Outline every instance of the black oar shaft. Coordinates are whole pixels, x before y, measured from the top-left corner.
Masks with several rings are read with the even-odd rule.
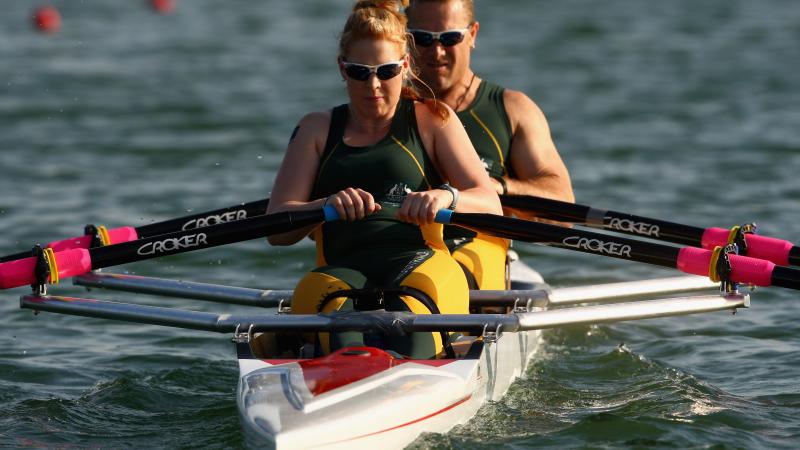
[[[794,265],[800,265],[800,247],[796,246],[795,246],[790,250],[789,257],[789,264]]]
[[[685,245],[700,246],[705,229],[688,225],[640,216],[609,210],[596,209],[589,206],[532,196],[502,196],[501,199],[504,206],[535,212],[538,218],[576,223],[617,232],[658,239]]]
[[[502,206],[515,208],[536,213],[536,216],[544,219],[575,223],[586,223],[594,209],[588,206],[539,197],[529,196],[500,195]]]
[[[771,281],[772,285],[791,289],[800,290],[800,276],[797,275],[800,273],[797,269],[781,266],[775,266],[772,273]]]
[[[259,216],[227,223],[165,234],[145,239],[89,249],[93,270],[157,257],[170,255],[265,237],[269,235],[282,233],[319,223],[326,219],[322,210],[284,212]]]
[[[154,237],[87,249],[83,248],[74,248],[58,252],[43,253],[42,257],[30,257],[0,264],[0,288],[4,289],[41,283],[46,275],[52,284],[61,279],[83,274],[91,270],[132,262],[208,248],[221,245],[264,237],[309,227],[324,221],[338,220],[338,216],[332,205],[324,208],[310,211],[291,211],[259,216],[197,229],[174,232]],[[49,276],[44,274],[49,267]]]
[[[723,246],[730,238],[728,230],[713,228],[705,229],[688,225],[608,210],[601,210],[589,206],[532,196],[501,196],[504,206],[535,212],[539,218],[583,224],[593,227],[639,236],[658,239],[683,245],[712,249],[716,246]],[[115,230],[129,228],[136,232],[131,235],[117,235],[110,241],[119,242],[135,239],[148,238],[178,231],[187,230],[260,216],[266,214],[269,198],[255,201],[132,228],[124,227]],[[756,258],[769,260],[779,265],[800,265],[800,247],[793,246],[790,242],[747,233],[748,255]],[[87,248],[91,235],[81,238],[73,238],[56,242],[56,252],[68,248]],[[23,259],[31,256],[30,250],[16,254],[0,257],[0,263]]]
[[[199,213],[131,228],[135,231],[134,238],[143,239],[175,232],[205,227],[265,215],[269,199],[264,199]],[[31,256],[31,251],[26,251],[0,257],[0,263],[27,258]],[[66,248],[87,248],[92,236],[84,236],[86,245],[71,244]],[[58,242],[76,241],[82,238],[72,238]],[[62,247],[56,251],[66,249]]]
[[[587,231],[572,229],[507,217],[485,214],[456,213],[442,209],[437,215],[437,222],[461,226],[483,233],[499,237],[540,244],[617,258],[675,268],[686,273],[716,277],[717,261],[713,251],[688,246],[682,247],[640,241]],[[770,261],[732,254],[729,257],[730,281],[753,284],[759,286],[777,286],[795,289],[800,289],[800,270],[776,265]],[[721,279],[725,274],[719,274]]]
[[[483,233],[501,237],[579,251],[652,264],[666,267],[675,268],[680,248],[666,245],[605,235],[583,230],[573,229],[489,214],[472,214],[452,213],[451,224],[464,226]]]
[[[136,227],[139,238],[146,238],[174,232],[198,228],[264,215],[270,199],[263,199],[247,203],[195,214]]]
[[[20,252],[16,254],[8,255],[0,257],[0,263],[17,260],[29,257],[33,254],[32,253],[29,249],[29,251]]]

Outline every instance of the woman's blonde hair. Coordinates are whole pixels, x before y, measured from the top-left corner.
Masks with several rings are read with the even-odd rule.
[[[346,22],[339,41],[339,57],[344,58],[352,43],[360,39],[380,39],[397,44],[403,54],[407,54],[415,49],[407,31],[407,18],[403,11],[408,5],[408,0],[361,0],[356,2],[352,12]],[[449,112],[444,105],[433,97],[433,91],[430,90],[432,97],[425,99],[409,80],[405,80],[400,96],[404,98],[423,102],[436,115],[445,121],[449,119]],[[417,72],[413,62],[413,58],[409,58],[409,76],[423,82],[416,76]]]

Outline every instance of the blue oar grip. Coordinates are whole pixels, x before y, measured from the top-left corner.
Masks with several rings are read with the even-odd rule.
[[[339,215],[335,207],[331,205],[327,205],[322,208],[323,210],[325,221],[328,222],[335,221],[340,219]]]
[[[435,220],[437,223],[446,224],[450,224],[451,219],[453,212],[452,210],[446,209],[441,209],[436,213]]]

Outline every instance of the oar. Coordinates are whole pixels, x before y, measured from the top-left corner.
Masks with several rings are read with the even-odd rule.
[[[703,228],[609,210],[603,210],[584,205],[564,202],[532,196],[507,196],[501,196],[503,205],[537,213],[540,218],[576,223],[623,233],[709,249],[727,244],[732,231],[721,228]],[[265,214],[269,199],[264,199],[236,205],[136,227],[122,227],[106,230],[100,227],[108,244],[116,244],[173,232],[234,221]],[[747,256],[771,261],[779,265],[800,265],[800,247],[785,240],[745,232],[744,237],[747,248]],[[87,235],[52,242],[44,246],[57,252],[74,248],[89,248],[95,236]],[[30,257],[30,251],[0,257],[0,263]]]
[[[98,231],[105,244],[115,244],[148,238],[178,231],[188,230],[240,220],[250,217],[265,215],[269,199],[263,199],[251,202],[185,216],[177,218],[135,227],[127,226],[107,230],[103,227],[99,227]],[[44,246],[56,252],[78,248],[89,249],[95,237],[92,233],[83,236],[70,238],[52,242]],[[24,259],[31,256],[31,251],[27,251],[0,257],[0,263],[10,261]]]
[[[702,228],[608,210],[602,210],[583,205],[532,196],[500,196],[504,206],[536,212],[541,218],[583,224],[593,227],[708,249],[726,245],[731,235],[731,230],[720,228]],[[107,244],[116,244],[204,226],[225,223],[265,214],[269,199],[264,199],[242,204],[136,227],[122,227],[106,230],[100,227]],[[800,248],[788,241],[745,232],[744,237],[749,257],[771,261],[779,265],[800,265]],[[45,247],[57,252],[75,248],[89,248],[95,236],[88,234],[81,237],[70,238],[49,243]],[[31,251],[0,257],[0,263],[29,258]]]
[[[716,269],[713,251],[694,247],[678,247],[617,237],[605,234],[567,228],[519,219],[490,214],[458,213],[448,210],[440,210],[436,217],[436,222],[456,225],[494,236],[607,256],[658,265],[677,269],[685,273],[704,276],[710,276]],[[732,254],[728,255],[731,268],[730,281],[761,286],[777,286],[800,290],[800,270],[776,265],[770,261]]]
[[[54,283],[60,279],[82,274],[91,270],[169,255],[202,249],[269,236],[298,229],[325,221],[337,220],[338,215],[332,205],[318,210],[283,212],[244,219],[233,222],[219,224],[191,230],[179,231],[149,238],[87,249],[79,248],[56,252],[45,252],[44,264],[49,267],[48,280],[43,280],[37,276],[37,264],[42,260],[36,256],[19,260],[0,263],[0,290],[48,281]]]
[[[726,245],[736,231],[720,228],[703,228],[609,210],[596,209],[592,207],[533,196],[507,196],[501,196],[502,205],[509,207],[536,213],[540,218],[582,224],[597,228],[708,249]],[[750,233],[743,233],[746,246],[746,256],[771,261],[779,265],[800,265],[800,248],[789,241]]]

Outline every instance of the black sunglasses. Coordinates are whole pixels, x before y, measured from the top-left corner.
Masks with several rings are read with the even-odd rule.
[[[342,61],[343,68],[348,77],[359,81],[366,81],[372,73],[375,73],[378,79],[384,81],[394,78],[402,71],[404,60],[400,60],[377,65],[369,65]]]
[[[462,29],[457,29],[435,32],[418,29],[411,29],[407,31],[413,36],[415,44],[424,47],[432,46],[437,40],[445,47],[450,47],[462,42],[466,34],[470,29],[469,27]]]

